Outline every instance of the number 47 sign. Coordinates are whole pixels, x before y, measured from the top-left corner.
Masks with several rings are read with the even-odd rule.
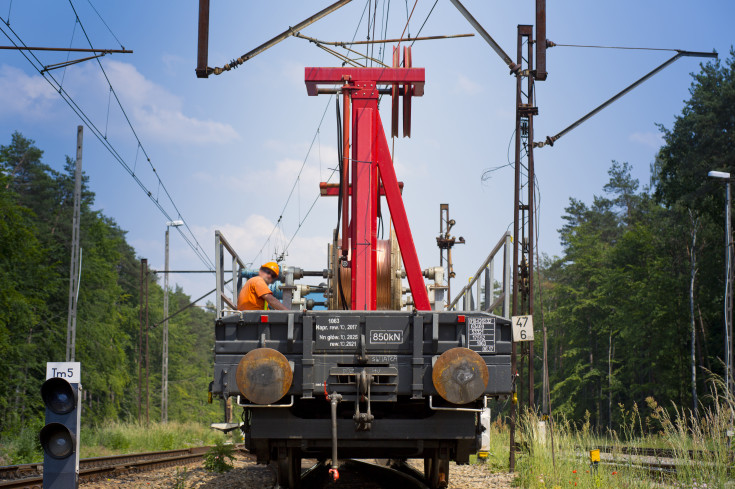
[[[513,342],[533,341],[534,339],[533,320],[531,315],[526,315],[522,316],[512,316],[513,332]]]

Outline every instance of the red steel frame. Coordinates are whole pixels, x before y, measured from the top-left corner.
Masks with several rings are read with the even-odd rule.
[[[352,279],[352,310],[377,310],[377,236],[380,195],[385,195],[390,212],[416,310],[430,310],[430,305],[413,239],[378,108],[378,85],[399,84],[412,87],[412,95],[422,96],[425,77],[423,68],[344,68],[305,68],[305,79],[308,95],[318,95],[318,84],[342,85],[343,93],[351,92],[352,147],[351,182],[349,189],[351,208],[350,236]],[[347,216],[343,214],[343,220],[347,222]]]

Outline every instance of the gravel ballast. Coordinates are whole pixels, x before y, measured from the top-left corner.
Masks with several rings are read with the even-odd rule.
[[[102,489],[119,488],[142,489],[166,489],[175,488],[198,489],[241,489],[245,488],[266,489],[274,488],[275,482],[274,472],[270,467],[255,464],[253,460],[238,454],[234,462],[235,468],[227,473],[219,474],[207,472],[199,461],[187,465],[128,475],[117,478],[83,484],[84,489]],[[450,469],[449,489],[510,489],[513,478],[512,474],[490,472],[484,465],[468,465],[458,466],[452,463]],[[423,461],[413,460],[409,463],[419,470],[423,470]],[[309,464],[305,461],[304,468]]]

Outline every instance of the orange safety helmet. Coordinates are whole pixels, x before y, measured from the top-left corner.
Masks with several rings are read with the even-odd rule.
[[[277,279],[280,274],[280,270],[279,265],[275,262],[270,262],[264,263],[261,267],[262,269],[266,269],[274,273]]]

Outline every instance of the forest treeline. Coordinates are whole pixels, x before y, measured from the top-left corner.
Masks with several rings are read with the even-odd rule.
[[[696,388],[700,402],[707,404],[707,373],[723,374],[724,219],[725,195],[723,182],[706,177],[709,170],[735,171],[735,53],[731,50],[729,59],[706,64],[694,75],[689,99],[671,129],[662,127],[663,144],[651,166],[651,181],[643,186],[631,176],[631,165],[614,161],[609,170],[610,180],[591,203],[570,198],[560,235],[563,251],[561,257],[543,257],[538,271],[535,325],[537,330],[534,361],[536,401],[541,404],[542,326],[548,329],[548,357],[552,411],[580,421],[589,411],[590,421],[599,428],[619,425],[621,411],[652,396],[662,406],[692,407],[692,341],[694,337]],[[38,429],[43,413],[39,392],[47,361],[63,361],[65,354],[74,173],[74,164],[68,157],[62,172],[42,162],[43,152],[29,139],[15,132],[7,145],[0,146],[0,370],[5,374],[0,386],[0,436],[12,436],[23,428]],[[84,423],[92,424],[114,419],[137,419],[139,300],[140,261],[115,221],[94,208],[94,196],[84,178],[81,211],[82,278],[79,293],[76,359],[83,363]],[[213,311],[190,307],[170,322],[170,419],[210,421],[219,417],[218,404],[206,405],[207,386],[212,372]],[[160,420],[161,331],[163,293],[154,276],[149,276],[150,334],[150,419]],[[175,311],[191,301],[179,287],[171,293],[170,311]]]
[[[22,429],[34,430],[42,425],[43,415],[40,387],[45,377],[46,361],[65,361],[75,164],[67,156],[63,171],[57,171],[43,161],[43,153],[33,141],[16,132],[7,145],[0,145],[0,370],[4,373],[0,388],[0,437],[13,437]],[[136,420],[138,415],[138,347],[139,341],[140,261],[115,221],[94,208],[94,198],[85,175],[82,188],[80,236],[82,252],[81,279],[78,294],[76,360],[82,363],[83,405],[83,423],[89,425],[109,420]],[[207,405],[207,389],[212,369],[213,311],[192,307],[170,320],[169,420],[209,422],[217,417],[217,405]],[[161,365],[161,328],[163,291],[153,274],[148,274],[150,421],[160,420]],[[190,298],[177,286],[170,294],[170,313],[190,303]]]
[[[629,163],[612,162],[607,183],[589,204],[571,197],[563,218],[566,224],[559,230],[563,256],[542,258],[536,297],[535,385],[536,399],[540,405],[542,370],[542,316],[548,332],[548,360],[552,411],[580,421],[589,412],[591,422],[599,428],[618,427],[623,409],[631,409],[633,401],[644,408],[646,397],[652,397],[663,407],[693,408],[691,347],[694,343],[694,364],[698,405],[710,403],[711,385],[705,383],[712,373],[724,376],[725,210],[725,181],[707,177],[711,169],[735,173],[735,52],[731,49],[729,59],[703,65],[699,73],[694,74],[689,97],[671,129],[660,126],[664,142],[650,168],[650,182],[644,186],[632,177]]]

